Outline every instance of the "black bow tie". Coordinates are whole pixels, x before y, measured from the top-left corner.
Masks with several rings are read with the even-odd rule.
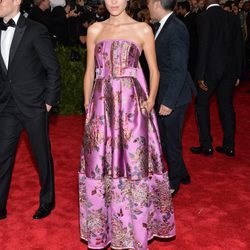
[[[158,22],[156,22],[153,24],[154,28],[154,33],[156,33],[160,26],[160,23]]]
[[[16,24],[13,19],[11,19],[6,23],[2,20],[1,19],[0,25],[0,29],[5,31],[5,29],[6,31],[8,27],[16,27]]]

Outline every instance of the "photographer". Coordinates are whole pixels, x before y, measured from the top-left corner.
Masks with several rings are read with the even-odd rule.
[[[72,17],[77,17],[78,15],[74,10],[70,10],[64,0],[59,1],[57,0],[53,0],[51,1],[51,5],[54,7],[51,13],[50,7],[51,9],[50,2],[49,0],[48,0],[34,0],[34,5],[28,17],[29,18],[45,25],[48,29],[50,34],[53,39],[54,43],[61,43],[65,45],[67,45],[69,40],[68,37],[69,36],[67,28],[67,20]]]
[[[106,7],[102,4],[100,4],[97,9],[95,16],[95,21],[99,22],[102,21],[106,20],[109,16],[108,11],[107,13]]]

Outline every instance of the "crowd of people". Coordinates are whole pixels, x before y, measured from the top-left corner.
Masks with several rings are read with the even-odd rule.
[[[42,23],[48,28],[55,44],[72,45],[79,45],[85,47],[86,43],[87,29],[90,25],[97,21],[103,21],[109,17],[109,14],[103,2],[104,1],[78,0],[24,0],[21,9],[25,16]],[[190,37],[190,48],[189,69],[193,77],[194,72],[195,58],[197,46],[196,19],[198,15],[206,9],[205,0],[181,0],[177,2],[174,10],[175,14],[185,23],[188,29]],[[246,54],[245,61],[247,69],[250,67],[250,34],[250,5],[250,1],[244,0],[237,0],[235,1],[229,0],[227,1],[221,1],[220,5],[223,10],[234,13],[239,18],[241,26],[244,42]],[[145,22],[151,25],[154,30],[154,21],[151,20],[146,0],[129,0],[128,2],[127,13],[136,20]]]
[[[41,186],[40,204],[32,219],[41,219],[47,217],[55,207],[54,175],[48,128],[50,109],[58,104],[60,91],[60,69],[53,47],[58,44],[87,46],[87,61],[84,79],[84,105],[86,112],[83,143],[81,153],[79,174],[80,238],[88,242],[89,248],[98,249],[105,248],[110,244],[113,249],[148,249],[148,241],[154,237],[171,238],[175,236],[175,221],[172,201],[183,185],[191,184],[191,177],[182,155],[182,132],[186,111],[194,95],[199,137],[199,145],[190,149],[192,153],[211,157],[214,153],[210,124],[209,102],[212,95],[216,93],[223,132],[222,143],[214,149],[219,153],[232,158],[235,154],[235,113],[233,105],[233,93],[240,80],[243,70],[243,57],[245,48],[248,49],[248,38],[249,2],[240,3],[229,2],[220,5],[218,0],[208,0],[176,2],[175,0],[149,0],[145,2],[122,0],[88,1],[78,0],[74,3],[61,1],[35,0],[32,4],[23,2],[22,8],[20,0],[1,0],[0,4],[1,30],[0,83],[0,219],[7,219],[7,202],[17,145],[21,131],[26,129],[38,167]],[[148,67],[147,80],[139,59],[143,51],[144,63]],[[240,10],[236,11],[236,6],[241,6]]]

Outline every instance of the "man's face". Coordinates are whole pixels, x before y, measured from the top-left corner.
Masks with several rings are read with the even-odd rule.
[[[204,9],[205,7],[205,1],[201,0],[199,0],[198,5],[200,9]]]
[[[44,0],[40,3],[44,5],[43,6],[44,8],[42,9],[48,10],[46,9],[50,9],[50,0]]]
[[[237,15],[238,15],[239,11],[238,7],[235,5],[232,7],[232,12]]]
[[[14,17],[17,13],[19,11],[20,5],[21,4],[20,0],[0,0],[0,17],[5,19],[6,20],[7,20]]]
[[[223,9],[224,11],[231,12],[231,10],[229,6],[225,6]]]
[[[238,5],[240,9],[242,8],[244,3],[243,0],[240,0],[239,5]]]
[[[97,13],[100,15],[104,15],[106,11],[105,7],[103,5],[99,5],[98,10],[97,8]]]
[[[151,19],[157,19],[157,11],[155,10],[157,10],[156,6],[157,7],[156,5],[157,1],[153,0],[148,0],[147,3],[147,4],[149,11]]]
[[[197,0],[191,0],[191,5],[193,10],[194,9],[198,8],[198,4]]]
[[[247,11],[249,11],[250,7],[250,3],[246,2],[244,6],[244,10]]]
[[[185,9],[183,9],[180,5],[177,11],[178,14],[182,16],[184,16],[186,12]]]

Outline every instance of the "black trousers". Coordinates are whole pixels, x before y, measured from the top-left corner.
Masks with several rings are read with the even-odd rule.
[[[6,208],[7,202],[11,179],[18,141],[23,127],[27,132],[31,146],[38,168],[41,187],[40,196],[40,204],[47,203],[54,203],[54,176],[53,163],[48,132],[48,125],[49,115],[46,110],[37,117],[29,118],[25,117],[18,109],[13,99],[11,99],[7,106],[0,114],[0,210],[5,210]]]
[[[210,113],[209,102],[211,97],[215,92],[217,99],[220,119],[224,133],[223,138],[223,147],[230,149],[234,149],[235,141],[235,113],[233,105],[233,94],[235,86],[236,80],[234,79],[226,80],[221,79],[223,80],[211,82],[206,82],[208,87],[208,91],[204,91],[198,88],[198,93],[195,106],[196,110],[197,121],[199,130],[199,140],[201,147],[205,148],[212,147],[212,139],[210,125]]]
[[[169,170],[169,176],[170,184],[171,188],[178,189],[180,184],[180,179],[185,178],[188,174],[183,158],[182,151],[182,134],[183,126],[185,115],[188,105],[184,105],[177,108],[168,116],[161,116],[157,115],[159,129],[162,148],[164,155],[165,155]]]

